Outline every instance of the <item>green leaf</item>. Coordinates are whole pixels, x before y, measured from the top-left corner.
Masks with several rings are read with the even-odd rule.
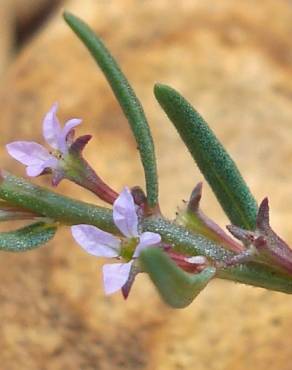
[[[112,89],[124,113],[128,120],[136,140],[144,169],[148,203],[150,207],[155,207],[158,201],[158,185],[156,163],[154,146],[153,141],[147,121],[141,104],[117,63],[105,46],[101,40],[82,20],[67,12],[64,12],[64,19],[89,50],[95,60],[104,74]]]
[[[161,250],[157,248],[148,248],[143,251],[140,256],[144,269],[149,275],[159,292],[164,301],[174,308],[183,308],[189,305],[194,299],[205,287],[214,276],[216,271],[214,267],[208,267],[198,274],[193,274],[187,273],[177,267],[175,263]]]
[[[232,223],[246,229],[254,229],[257,212],[257,204],[254,198],[242,177],[234,162],[230,157],[204,120],[194,108],[176,91],[168,86],[157,84],[154,90],[155,96],[161,106],[176,128],[198,166],[201,171],[212,188],[218,200]]]
[[[0,233],[0,250],[4,251],[17,252],[22,252],[36,248],[46,243],[53,238],[58,228],[54,225],[42,222],[38,222],[22,228],[15,231],[5,232]]]

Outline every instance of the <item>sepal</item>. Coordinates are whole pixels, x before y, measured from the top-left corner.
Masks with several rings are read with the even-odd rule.
[[[276,234],[270,226],[269,217],[269,207],[268,198],[265,198],[260,205],[256,221],[256,227],[255,231],[251,231],[245,230],[233,225],[227,226],[228,229],[234,236],[245,244],[247,248],[254,247],[258,253],[257,254],[256,259],[269,264],[275,267],[277,267],[291,274],[292,272],[292,251],[285,241]]]
[[[176,220],[179,224],[196,233],[198,233],[232,251],[236,252],[240,252],[244,249],[242,245],[232,238],[220,228],[220,226],[213,221],[201,210],[200,206],[200,202],[202,195],[202,181],[196,185],[192,193],[185,209],[179,211]]]
[[[91,135],[84,135],[76,139],[69,148],[68,152],[60,162],[60,169],[53,174],[53,183],[55,184],[59,183],[63,179],[67,179],[83,187],[92,192],[105,202],[112,204],[117,199],[118,194],[107,185],[102,180],[96,173],[86,160],[83,157],[82,153],[84,148],[91,138]]]

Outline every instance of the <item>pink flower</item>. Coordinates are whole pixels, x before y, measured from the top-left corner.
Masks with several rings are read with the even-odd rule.
[[[43,136],[46,142],[52,147],[51,151],[48,150],[43,146],[35,142],[29,141],[17,141],[7,144],[6,147],[9,154],[15,159],[27,166],[26,169],[27,176],[33,177],[37,176],[48,170],[52,171],[55,176],[55,182],[53,178],[53,182],[57,183],[60,176],[61,165],[60,164],[61,160],[67,155],[69,149],[73,142],[74,128],[81,123],[81,119],[72,119],[66,122],[64,127],[62,128],[56,115],[56,113],[58,106],[56,102],[45,116],[43,122]]]
[[[101,257],[122,259],[126,262],[103,265],[103,273],[104,289],[106,294],[111,294],[128,285],[127,289],[122,291],[126,297],[128,295],[130,287],[137,272],[138,267],[135,261],[144,248],[156,246],[161,242],[161,237],[159,234],[150,232],[140,232],[137,212],[138,208],[135,204],[130,190],[126,187],[120,194],[113,204],[113,219],[116,226],[125,237],[122,240],[111,234],[101,230],[94,226],[88,225],[76,225],[71,227],[73,237],[80,246],[88,253],[97,257]]]

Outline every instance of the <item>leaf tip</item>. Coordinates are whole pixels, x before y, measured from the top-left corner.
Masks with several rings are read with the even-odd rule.
[[[153,91],[154,89],[154,94],[157,99],[161,96],[162,93],[163,95],[163,92],[171,89],[170,87],[164,84],[159,83],[155,83],[154,87]]]
[[[72,17],[73,15],[73,14],[66,10],[64,10],[62,16],[63,14],[63,17],[66,21]]]

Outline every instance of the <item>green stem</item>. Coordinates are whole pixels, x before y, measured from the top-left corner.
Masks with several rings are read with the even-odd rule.
[[[67,197],[48,190],[45,188],[35,185],[24,179],[12,175],[5,171],[1,171],[0,197],[13,205],[16,205],[33,212],[39,215],[44,216],[68,225],[77,224],[89,224],[94,225],[108,232],[118,232],[113,223],[111,210]]]
[[[69,225],[76,224],[87,224],[94,225],[106,231],[118,234],[118,231],[113,222],[111,210],[76,200],[57,194],[46,189],[32,184],[24,179],[16,177],[2,170],[1,174],[2,180],[0,183],[0,197],[13,205],[19,206],[38,214]],[[172,245],[176,251],[189,255],[203,255],[213,260],[223,261],[233,255],[233,253],[222,248],[208,239],[190,232],[180,226],[176,225],[165,219],[152,216],[143,221],[142,226],[144,230],[159,233],[165,243]],[[256,263],[249,263],[227,268],[218,272],[217,277],[242,283],[287,293],[292,294],[292,278],[288,275],[272,269],[268,266]]]

